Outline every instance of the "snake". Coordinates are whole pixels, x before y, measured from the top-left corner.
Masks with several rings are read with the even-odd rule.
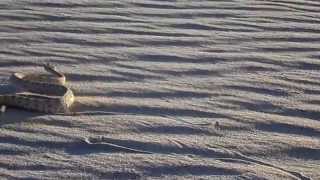
[[[49,64],[45,64],[41,66],[43,66],[46,71],[50,73],[50,75],[45,74],[33,73],[24,73],[16,72],[11,75],[8,81],[13,85],[17,92],[11,92],[4,94],[0,95],[0,105],[10,106],[38,112],[53,114],[66,114],[70,113],[70,108],[73,103],[75,98],[73,92],[70,88],[66,86],[66,78],[64,74],[58,71],[56,67]]]

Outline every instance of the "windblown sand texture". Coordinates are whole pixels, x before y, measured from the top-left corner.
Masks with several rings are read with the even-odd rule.
[[[54,63],[65,75],[76,97],[76,101],[73,110],[79,113],[73,116],[48,115],[10,108],[0,118],[0,179],[186,179],[259,179],[320,179],[320,2],[315,0],[215,0],[139,0],[23,0],[19,1],[1,0],[0,5],[0,75],[4,80],[14,72],[39,72],[43,71],[36,63]],[[130,150],[116,148],[123,145]]]

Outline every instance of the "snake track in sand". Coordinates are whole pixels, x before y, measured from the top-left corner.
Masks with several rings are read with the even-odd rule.
[[[33,74],[13,73],[10,78],[10,81],[18,91],[18,92],[6,94],[0,96],[0,104],[10,106],[21,108],[29,110],[41,112],[54,114],[61,113],[65,114],[69,113],[69,107],[73,104],[74,100],[74,96],[72,90],[66,86],[66,80],[65,75],[57,71],[56,67],[49,65],[44,65],[44,69],[52,75],[37,74]]]

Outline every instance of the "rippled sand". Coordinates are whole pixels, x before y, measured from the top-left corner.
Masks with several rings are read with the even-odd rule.
[[[17,71],[27,72],[44,71],[36,63],[52,62],[65,74],[76,96],[76,102],[73,108],[78,114],[74,116],[47,115],[10,108],[0,118],[0,178],[63,179],[219,179],[299,179],[320,179],[320,2],[313,0],[245,0],[217,1],[203,0],[199,1],[183,0],[143,0],[139,1],[69,0],[50,1],[36,0],[10,1],[0,1],[0,74],[2,79]],[[113,149],[111,144],[147,152],[143,153]],[[91,139],[95,143],[85,143],[84,138]]]

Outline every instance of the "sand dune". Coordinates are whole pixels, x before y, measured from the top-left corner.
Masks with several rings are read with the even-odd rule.
[[[13,72],[27,72],[44,71],[36,64],[51,62],[67,75],[68,85],[74,90],[77,99],[72,109],[78,114],[74,116],[49,115],[10,108],[0,118],[0,179],[216,179],[320,179],[320,173],[320,33],[320,2],[313,0],[246,0],[217,1],[165,0],[122,1],[84,0],[26,0],[20,1],[2,0],[0,4],[0,78],[5,79]],[[123,145],[126,149],[117,148]]]

